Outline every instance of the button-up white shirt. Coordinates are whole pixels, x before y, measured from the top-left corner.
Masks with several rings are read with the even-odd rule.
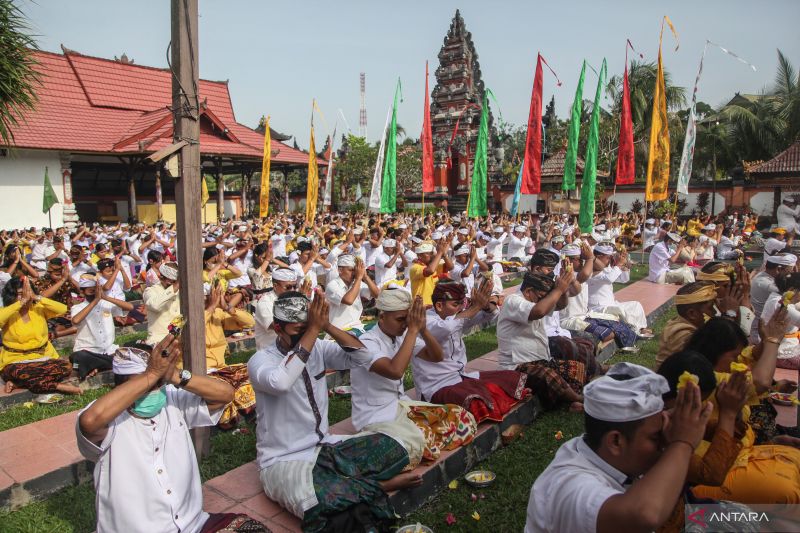
[[[341,278],[336,278],[328,283],[326,287],[325,294],[330,306],[329,317],[331,324],[341,329],[353,329],[351,328],[363,329],[363,324],[361,320],[361,315],[363,311],[363,305],[360,298],[369,298],[371,294],[367,285],[361,281],[361,287],[352,304],[346,304],[342,303],[342,299],[352,286],[347,286]]]
[[[409,400],[405,393],[402,379],[394,380],[370,371],[371,365],[381,358],[393,359],[405,339],[405,335],[393,339],[387,335],[377,325],[372,329],[358,338],[366,347],[361,351],[364,357],[368,358],[368,364],[352,369],[350,373],[352,388],[352,422],[357,431],[370,424],[393,421],[397,416],[398,400],[403,399]],[[416,356],[425,346],[424,341],[417,337],[412,355]]]
[[[458,318],[451,316],[443,319],[431,308],[426,315],[427,329],[439,343],[443,352],[443,360],[439,362],[427,361],[418,357],[412,358],[412,365],[415,387],[428,402],[434,394],[442,388],[460,383],[463,376],[474,378],[479,378],[479,372],[472,372],[466,371],[467,360],[466,349],[463,340],[464,330],[468,330],[476,325],[489,322],[496,318],[499,312],[489,313],[482,311],[470,319]]]
[[[375,256],[374,260],[375,270],[375,282],[380,287],[384,283],[397,277],[397,270],[398,264],[402,265],[402,260],[399,255],[391,267],[387,267],[386,264],[394,257],[387,254],[381,249]]]
[[[589,292],[589,309],[596,310],[615,305],[616,301],[614,296],[613,283],[627,283],[630,279],[630,272],[619,267],[615,266],[609,266],[600,271],[593,274],[586,282]]]
[[[202,509],[202,488],[194,447],[188,430],[195,427],[211,426],[217,423],[223,410],[210,414],[206,404],[200,397],[170,385],[166,387],[167,403],[158,415],[150,419],[143,419],[132,416],[128,411],[122,413],[110,424],[107,435],[99,447],[82,435],[78,421],[76,428],[78,448],[86,459],[95,463],[94,480],[97,497],[97,533],[199,532],[208,518]]]
[[[531,490],[527,512],[525,533],[551,532],[555,533],[572,532],[581,532],[586,533],[595,531],[600,508],[611,497],[625,492],[626,475],[604,461],[584,442],[583,437],[579,436],[572,439],[561,446],[550,464],[535,481]]]
[[[513,294],[506,298],[498,316],[497,332],[499,355],[499,364],[502,369],[513,369],[523,363],[541,360],[550,360],[550,355],[547,334],[543,320],[528,320],[531,311],[536,304],[527,300],[520,294]]]
[[[117,350],[117,346],[114,342],[115,338],[115,328],[113,318],[113,312],[117,306],[105,300],[101,300],[95,306],[77,326],[78,330],[73,348],[75,352],[83,350],[99,354],[112,354]],[[84,301],[71,307],[71,317],[75,316],[89,305],[89,301]]]
[[[328,391],[325,377],[326,369],[345,370],[369,363],[369,355],[360,351],[347,352],[333,341],[317,340],[305,364],[296,354],[289,359],[280,351],[275,343],[255,353],[248,363],[249,378],[256,394],[257,428],[257,460],[260,468],[264,469],[279,461],[301,460],[315,462],[317,445],[320,441],[316,428],[324,435],[322,442],[334,443],[342,440],[340,436],[328,434]],[[321,417],[319,428],[312,409],[302,373],[305,367],[311,379],[313,396]]]

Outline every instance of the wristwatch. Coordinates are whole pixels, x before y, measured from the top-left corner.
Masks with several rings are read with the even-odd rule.
[[[192,374],[188,369],[184,369],[179,373],[180,381],[177,386],[179,388],[184,388],[192,378]]]

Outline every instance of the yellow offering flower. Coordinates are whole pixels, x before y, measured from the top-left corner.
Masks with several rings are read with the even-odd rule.
[[[696,385],[700,384],[699,383],[699,377],[685,370],[679,377],[677,388],[678,390],[683,389],[690,381]]]
[[[784,307],[786,307],[791,304],[791,302],[795,295],[795,291],[791,290],[784,292],[782,303]]]
[[[471,516],[474,520],[478,521],[480,520],[480,516],[478,512],[476,511],[474,511]]]
[[[448,488],[451,489],[456,489],[458,486],[458,481],[454,479],[448,484]]]
[[[746,372],[750,369],[749,368],[746,364],[744,364],[737,362],[731,362],[730,367],[730,371],[733,372]]]
[[[744,364],[750,367],[754,361],[753,354],[753,346],[751,345],[742,350],[741,354],[737,357],[737,361],[742,364]]]

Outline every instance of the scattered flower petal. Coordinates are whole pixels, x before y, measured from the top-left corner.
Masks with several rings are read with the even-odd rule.
[[[34,403],[29,401],[28,402],[24,402],[23,405],[26,408],[30,409],[34,407]]]
[[[470,496],[470,497],[473,502],[476,501],[477,501],[478,497],[477,498],[476,494],[472,493]]]
[[[563,434],[561,431],[557,431],[554,436],[556,440],[562,440],[563,438]]]
[[[474,511],[471,515],[471,516],[474,520],[478,521],[480,520],[480,516],[478,512],[476,511]]]
[[[448,525],[452,525],[456,523],[457,521],[455,517],[452,513],[448,513],[446,516],[445,520]]]
[[[456,489],[458,486],[458,480],[453,479],[448,485],[448,488],[451,489]]]

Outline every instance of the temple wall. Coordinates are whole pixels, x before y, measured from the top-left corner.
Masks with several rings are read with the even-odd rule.
[[[0,229],[13,229],[32,226],[40,227],[49,225],[48,214],[42,212],[45,168],[47,168],[50,181],[59,201],[51,208],[52,226],[58,227],[63,225],[63,215],[62,206],[64,199],[64,193],[59,152],[55,151],[23,150],[12,150],[6,156],[0,157]]]

